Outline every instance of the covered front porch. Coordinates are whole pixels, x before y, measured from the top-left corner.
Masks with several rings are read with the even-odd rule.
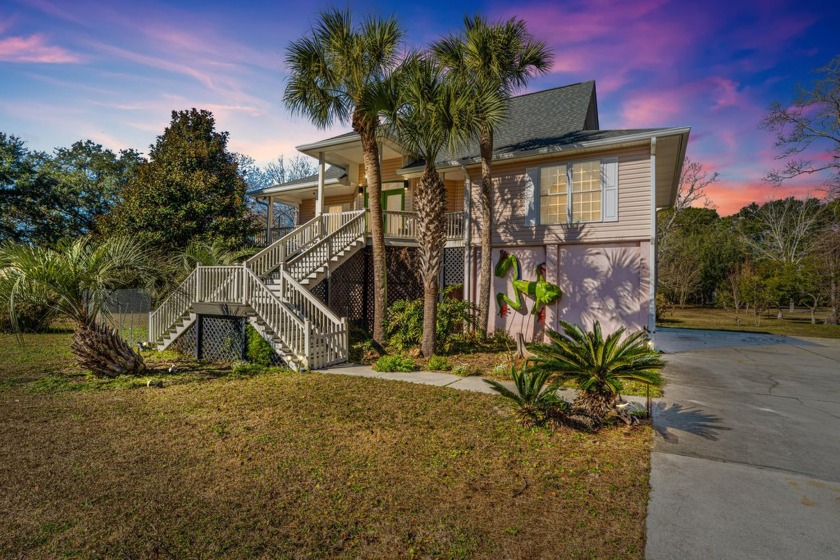
[[[301,152],[318,160],[318,174],[273,186],[251,194],[266,206],[266,231],[255,240],[258,245],[268,245],[318,215],[333,214],[370,208],[370,204],[360,142],[357,135],[352,133],[298,148]],[[411,163],[411,158],[395,143],[383,138],[380,147],[382,186],[381,204],[386,244],[396,246],[417,246],[417,215],[413,207],[413,194],[418,182],[418,177],[400,174],[399,170]],[[444,223],[448,247],[464,246],[465,232],[465,175],[459,171],[443,173],[446,189],[447,212]],[[367,227],[370,232],[370,213],[368,209]]]

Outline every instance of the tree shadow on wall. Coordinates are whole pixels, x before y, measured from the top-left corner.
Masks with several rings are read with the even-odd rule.
[[[634,314],[638,316],[642,308],[642,302],[640,296],[644,287],[641,276],[641,258],[637,247],[616,244],[610,247],[570,248],[560,256],[559,273],[559,283],[565,288],[564,295],[559,304],[560,315],[579,312],[579,322],[590,328],[595,321],[624,321]]]

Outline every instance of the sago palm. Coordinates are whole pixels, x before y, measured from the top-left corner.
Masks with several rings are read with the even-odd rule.
[[[515,390],[508,389],[505,385],[498,381],[485,378],[485,383],[502,396],[510,400],[516,407],[521,423],[528,425],[540,425],[552,416],[557,416],[561,412],[565,412],[565,402],[558,397],[557,392],[561,384],[557,380],[547,383],[552,374],[549,370],[540,368],[529,368],[527,364],[523,364],[519,369],[511,364],[511,376],[514,382]]]
[[[433,47],[435,54],[459,82],[461,91],[468,95],[491,89],[507,100],[519,89],[525,86],[533,76],[547,72],[550,68],[553,56],[544,43],[533,38],[528,32],[524,21],[518,18],[491,24],[477,15],[464,21],[465,28],[461,34],[447,37],[437,42]],[[491,258],[493,223],[494,218],[492,192],[492,159],[494,147],[494,133],[499,124],[485,115],[477,138],[481,161],[481,186],[478,195],[478,205],[480,245],[478,320],[480,334],[485,335],[488,326],[492,267]]]
[[[291,112],[304,115],[320,128],[328,128],[335,123],[350,124],[361,140],[370,209],[374,272],[374,339],[380,343],[384,338],[383,322],[387,305],[385,251],[381,201],[381,172],[377,132],[382,104],[377,95],[381,90],[381,84],[389,80],[392,71],[397,66],[402,32],[396,20],[370,17],[358,25],[354,24],[349,10],[330,9],[321,13],[319,20],[308,35],[293,42],[287,47],[285,61],[290,75],[284,94],[284,102]]]
[[[446,192],[444,180],[436,169],[436,161],[444,148],[452,149],[465,143],[478,131],[481,124],[480,115],[495,121],[501,118],[503,106],[495,92],[482,95],[461,95],[435,59],[425,54],[411,53],[404,61],[395,75],[396,79],[390,94],[392,102],[385,114],[387,131],[395,135],[401,144],[425,162],[424,170],[413,198],[417,219],[416,235],[420,245],[421,275],[424,286],[424,316],[421,350],[425,356],[433,356],[435,349],[435,332],[441,263],[445,239]]]
[[[546,329],[551,343],[533,345],[530,350],[537,356],[532,361],[548,372],[558,372],[561,378],[572,379],[580,392],[573,407],[589,415],[596,421],[602,420],[613,408],[626,380],[657,386],[663,382],[659,373],[666,364],[660,354],[649,346],[646,333],[642,331],[625,336],[625,328],[621,328],[604,338],[600,324],[596,322],[592,331],[586,332],[578,325],[560,321],[564,333]]]
[[[108,239],[97,243],[86,237],[51,248],[7,244],[0,247],[0,293],[8,306],[14,323],[16,307],[22,303],[44,303],[52,307],[56,314],[70,319],[76,326],[71,349],[81,365],[99,376],[114,377],[125,374],[138,374],[145,370],[143,359],[119,335],[116,331],[100,319],[107,316],[107,301],[113,290],[149,280],[154,275],[149,266],[149,254],[142,244],[131,238],[121,237]]]

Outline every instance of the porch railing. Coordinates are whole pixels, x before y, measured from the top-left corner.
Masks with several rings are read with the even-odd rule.
[[[384,234],[386,239],[416,240],[418,216],[416,212],[404,211],[383,211],[383,218]],[[450,212],[445,215],[444,221],[446,237],[449,240],[458,240],[463,239],[465,218],[463,212]],[[370,233],[370,212],[367,210],[368,234]]]

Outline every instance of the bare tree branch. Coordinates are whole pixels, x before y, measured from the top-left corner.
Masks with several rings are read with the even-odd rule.
[[[836,56],[824,67],[816,71],[824,76],[808,89],[800,85],[797,97],[789,108],[778,102],[772,103],[760,126],[776,134],[775,146],[780,149],[775,159],[784,160],[807,152],[811,156],[788,160],[782,169],[773,169],[764,176],[767,181],[777,186],[787,180],[803,175],[826,174],[825,186],[830,196],[840,196],[840,56]]]

